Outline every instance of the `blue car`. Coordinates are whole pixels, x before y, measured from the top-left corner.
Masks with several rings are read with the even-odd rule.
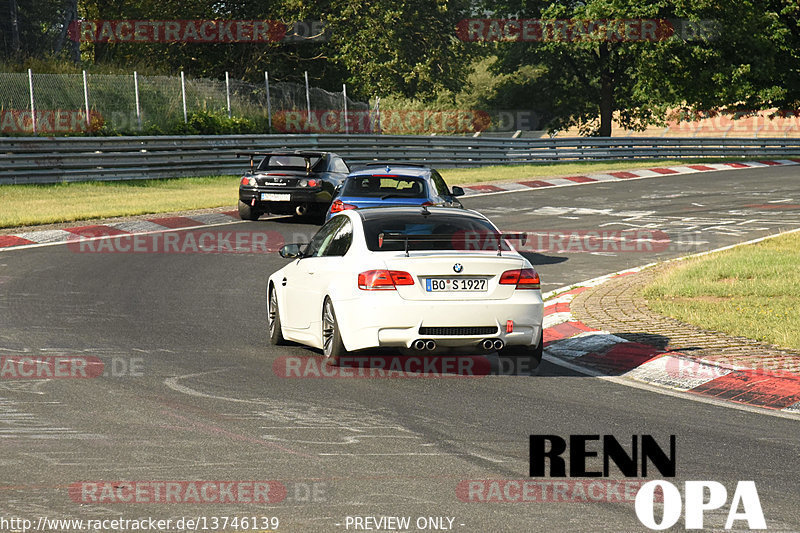
[[[455,186],[450,189],[436,170],[426,166],[400,163],[369,164],[365,169],[350,173],[336,190],[332,203],[326,215],[326,222],[334,214],[344,210],[371,207],[398,206],[438,206],[464,208],[457,197],[464,194],[463,188]]]

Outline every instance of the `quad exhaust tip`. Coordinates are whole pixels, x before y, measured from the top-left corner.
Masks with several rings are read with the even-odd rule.
[[[436,348],[436,344],[435,341],[431,340],[429,340],[425,342],[425,348],[430,351],[434,350]]]
[[[296,213],[298,216],[302,216],[306,214],[307,212],[307,207],[303,205],[298,205],[296,208]]]

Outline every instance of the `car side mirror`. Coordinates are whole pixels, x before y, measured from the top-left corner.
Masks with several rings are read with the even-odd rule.
[[[464,189],[462,187],[458,186],[453,186],[452,189],[452,196],[456,197],[465,195]]]
[[[302,248],[306,244],[297,243],[293,243],[284,245],[279,251],[280,256],[286,259],[290,259],[299,258],[303,257]]]

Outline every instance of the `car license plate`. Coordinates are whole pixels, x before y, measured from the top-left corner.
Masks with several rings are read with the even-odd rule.
[[[431,292],[486,292],[488,283],[486,279],[474,278],[426,278],[426,291]]]
[[[291,201],[291,194],[267,193],[261,193],[261,201]]]

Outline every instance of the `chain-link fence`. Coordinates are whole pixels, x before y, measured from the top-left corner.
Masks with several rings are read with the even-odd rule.
[[[271,82],[265,72],[264,82],[260,84],[231,79],[223,80],[161,76],[78,74],[39,74],[29,73],[0,73],[0,132],[4,135],[64,135],[75,134],[258,133],[281,132],[349,133],[353,115],[370,115],[370,104],[349,99],[344,92],[333,92],[289,82]]]

